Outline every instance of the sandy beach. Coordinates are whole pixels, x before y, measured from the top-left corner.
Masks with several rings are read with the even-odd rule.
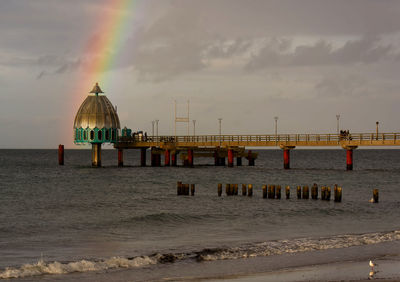
[[[285,281],[291,282],[300,281],[368,281],[372,280],[389,281],[400,281],[400,262],[399,257],[375,258],[373,261],[379,265],[375,267],[374,275],[370,277],[370,268],[368,265],[368,261],[348,262],[344,262],[320,265],[309,266],[291,269],[288,269],[238,277],[225,277],[218,279],[207,279],[202,281],[209,281],[216,282],[221,281],[244,282],[262,282]]]

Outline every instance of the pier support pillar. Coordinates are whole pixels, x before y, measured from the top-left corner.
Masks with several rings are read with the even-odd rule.
[[[296,147],[294,146],[287,146],[281,145],[280,147],[283,151],[284,165],[284,169],[290,169],[290,150],[294,149]]]
[[[64,165],[64,145],[60,144],[58,148],[58,159],[59,165]]]
[[[118,149],[118,167],[123,167],[123,151],[122,149]]]
[[[342,148],[346,149],[346,170],[353,170],[353,150],[354,150],[358,147],[356,146],[345,146]]]
[[[176,167],[177,165],[177,155],[176,151],[172,153],[171,156],[171,165]]]
[[[234,165],[234,154],[232,149],[228,149],[228,167],[233,167]]]
[[[155,147],[154,146],[151,150],[151,165],[152,167],[161,166],[161,156],[158,151],[157,151]]]
[[[187,158],[188,156],[188,166],[191,167],[192,167],[194,163],[193,160],[194,159],[193,154],[193,149],[188,149],[188,150],[187,154],[188,152]]]
[[[248,152],[248,164],[249,166],[253,166],[255,165],[255,161],[253,157],[252,152],[250,149]]]
[[[157,166],[157,154],[155,154],[155,149],[153,148],[155,147],[151,148],[151,166],[153,167]]]
[[[225,157],[220,157],[220,155],[218,151],[216,151],[215,150],[214,155],[215,166],[225,166]]]
[[[290,150],[288,149],[284,149],[284,169],[290,169]]]
[[[353,150],[351,149],[347,149],[347,155],[346,162],[347,166],[346,169],[349,170],[353,170]]]
[[[236,160],[237,166],[242,166],[242,158],[241,157],[237,157]]]
[[[166,149],[168,150],[165,150],[164,157],[164,165],[166,166],[170,166],[170,150]]]
[[[146,149],[148,148],[142,148],[140,149],[141,151],[141,166],[144,167],[146,166]]]
[[[92,143],[92,167],[101,167],[101,143]]]

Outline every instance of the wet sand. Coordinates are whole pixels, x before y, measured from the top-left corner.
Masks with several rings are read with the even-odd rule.
[[[377,263],[376,272],[373,278],[391,281],[400,281],[400,240],[378,244],[357,246],[353,247],[314,251],[301,252],[299,253],[240,259],[208,261],[199,262],[193,261],[160,264],[142,268],[130,269],[109,270],[102,272],[73,273],[65,275],[46,275],[39,277],[29,277],[12,280],[15,281],[81,281],[112,281],[116,282],[123,281],[218,281],[252,282],[265,281],[368,281],[370,269],[369,264],[370,259]]]
[[[213,282],[223,281],[242,282],[263,282],[286,281],[290,282],[299,281],[369,281],[373,280],[390,281],[400,281],[400,261],[399,257],[385,257],[387,258],[375,259],[374,257],[373,261],[378,264],[374,269],[373,277],[371,275],[371,269],[368,264],[369,261],[349,262],[344,262],[320,265],[301,267],[302,268],[287,269],[252,275],[237,277],[222,277],[218,279],[207,279],[204,281]]]

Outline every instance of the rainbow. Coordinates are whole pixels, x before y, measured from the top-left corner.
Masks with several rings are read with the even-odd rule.
[[[86,90],[90,89],[97,80],[104,87],[108,87],[107,71],[111,68],[118,57],[118,53],[122,46],[127,29],[128,16],[134,9],[137,1],[133,0],[108,0],[107,12],[95,19],[99,24],[98,29],[90,39],[85,49],[85,54],[88,54],[89,61],[85,63],[84,72],[88,77],[83,83],[88,84],[89,88],[86,88]]]
[[[79,76],[79,80],[74,89],[74,93],[71,113],[71,117],[68,118],[68,124],[65,128],[71,128],[75,114],[79,107],[90,91],[97,81],[105,92],[110,88],[111,78],[109,71],[114,65],[118,58],[118,54],[121,49],[125,39],[124,35],[128,33],[130,15],[135,12],[137,0],[107,0],[102,14],[98,14],[93,17],[96,27],[93,33],[88,37],[88,41],[83,50],[84,58],[82,61],[81,70],[82,75]],[[62,140],[69,145],[72,139],[72,129],[67,137]]]

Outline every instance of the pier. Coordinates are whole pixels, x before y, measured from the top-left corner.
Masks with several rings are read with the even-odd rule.
[[[176,166],[177,155],[179,154],[185,166],[193,166],[195,157],[207,157],[214,158],[216,165],[226,165],[225,159],[228,158],[228,167],[234,167],[234,157],[238,166],[242,165],[242,157],[246,158],[249,165],[254,165],[257,154],[250,150],[246,151],[246,147],[273,147],[282,149],[283,153],[283,164],[284,169],[290,169],[290,151],[298,147],[338,147],[347,150],[346,166],[347,170],[353,170],[353,151],[359,147],[364,146],[400,146],[400,133],[354,133],[344,136],[337,134],[291,134],[257,135],[208,135],[186,136],[129,136],[126,134],[121,135],[113,146],[120,152],[126,149],[141,149],[141,165],[146,166],[146,150],[151,148],[152,166],[161,166],[161,155],[164,155],[164,166]],[[125,134],[126,129],[122,130]]]
[[[350,133],[346,131],[341,131],[336,134],[279,134],[265,135],[222,135],[220,130],[220,134],[216,135],[158,136],[158,122],[156,136],[149,137],[141,132],[133,133],[128,127],[121,128],[117,110],[104,94],[97,82],[80,107],[75,117],[74,124],[74,144],[92,144],[92,167],[101,167],[101,144],[110,142],[118,152],[118,166],[123,168],[123,151],[129,149],[136,149],[140,150],[141,159],[140,166],[147,166],[146,155],[147,150],[151,149],[151,166],[162,166],[161,156],[164,156],[164,166],[178,166],[177,158],[180,158],[184,166],[193,168],[196,158],[203,157],[214,158],[215,166],[225,166],[227,158],[227,167],[234,167],[234,161],[236,157],[236,166],[242,166],[242,158],[247,159],[249,166],[254,166],[258,155],[245,147],[273,147],[283,149],[283,169],[290,169],[290,151],[298,147],[339,147],[347,150],[346,165],[347,170],[353,170],[353,151],[362,146],[400,146],[400,133],[378,133],[378,121],[376,125],[376,133]],[[60,143],[59,150],[59,164],[64,165],[64,147]],[[189,107],[188,116],[184,118],[178,118],[175,111],[175,121],[189,121]]]

